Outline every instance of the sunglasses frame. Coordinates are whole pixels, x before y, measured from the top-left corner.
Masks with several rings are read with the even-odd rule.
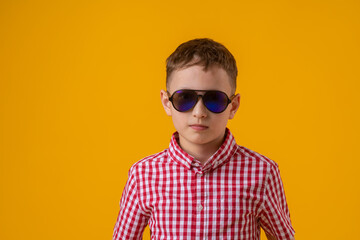
[[[214,112],[212,111],[203,103],[207,110],[208,110],[213,113],[218,114],[224,112],[230,103],[231,103],[235,96],[235,94],[234,94],[229,98],[227,94],[224,92],[217,90],[202,90],[184,89],[180,89],[175,91],[174,91],[172,95],[167,91],[169,99],[175,109],[180,112],[185,112],[189,111],[195,107],[199,100],[199,98],[203,98],[208,92],[219,92],[225,95],[227,99],[227,103],[224,109],[220,112]],[[174,104],[173,100],[174,94],[175,94],[180,91],[189,91],[193,92],[197,95],[197,99],[195,104],[193,107],[186,111],[182,111],[178,110]],[[199,92],[206,92],[202,95],[200,95],[196,93]]]

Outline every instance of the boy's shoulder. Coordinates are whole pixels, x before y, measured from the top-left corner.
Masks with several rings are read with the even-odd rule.
[[[266,156],[263,155],[255,151],[243,146],[239,145],[238,146],[237,152],[238,156],[238,159],[242,160],[240,161],[245,161],[255,163],[260,163],[272,168],[278,168],[278,164],[274,161]]]
[[[168,157],[167,153],[168,149],[164,149],[163,151],[147,156],[139,160],[132,165],[130,169],[130,172],[157,165],[167,163],[168,161]]]

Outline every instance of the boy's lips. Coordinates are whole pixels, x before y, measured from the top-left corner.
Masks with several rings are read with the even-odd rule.
[[[208,127],[204,125],[198,124],[191,124],[190,127],[195,130],[201,131],[202,130],[206,130]]]

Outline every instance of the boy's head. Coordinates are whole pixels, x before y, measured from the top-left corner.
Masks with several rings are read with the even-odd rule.
[[[224,139],[225,130],[228,120],[233,118],[239,106],[240,98],[240,94],[235,94],[237,70],[235,60],[231,53],[222,45],[210,39],[195,39],[182,44],[170,56],[167,60],[167,91],[161,89],[161,100],[166,113],[171,116],[175,127],[179,134],[179,141],[182,148],[189,153],[195,155],[199,150],[198,146],[210,153],[217,149]]]
[[[226,71],[229,77],[231,88],[232,86],[232,94],[234,94],[236,89],[237,68],[235,59],[228,49],[223,45],[210,39],[206,38],[202,38],[198,39],[194,39],[181,44],[177,48],[166,60],[166,86],[168,90],[169,88],[172,74],[174,71],[182,69],[195,65],[203,66],[205,72],[210,67],[215,65]]]

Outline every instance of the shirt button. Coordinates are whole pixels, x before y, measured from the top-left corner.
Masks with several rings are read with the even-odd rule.
[[[204,208],[203,207],[200,203],[197,207],[197,210],[200,211]]]

